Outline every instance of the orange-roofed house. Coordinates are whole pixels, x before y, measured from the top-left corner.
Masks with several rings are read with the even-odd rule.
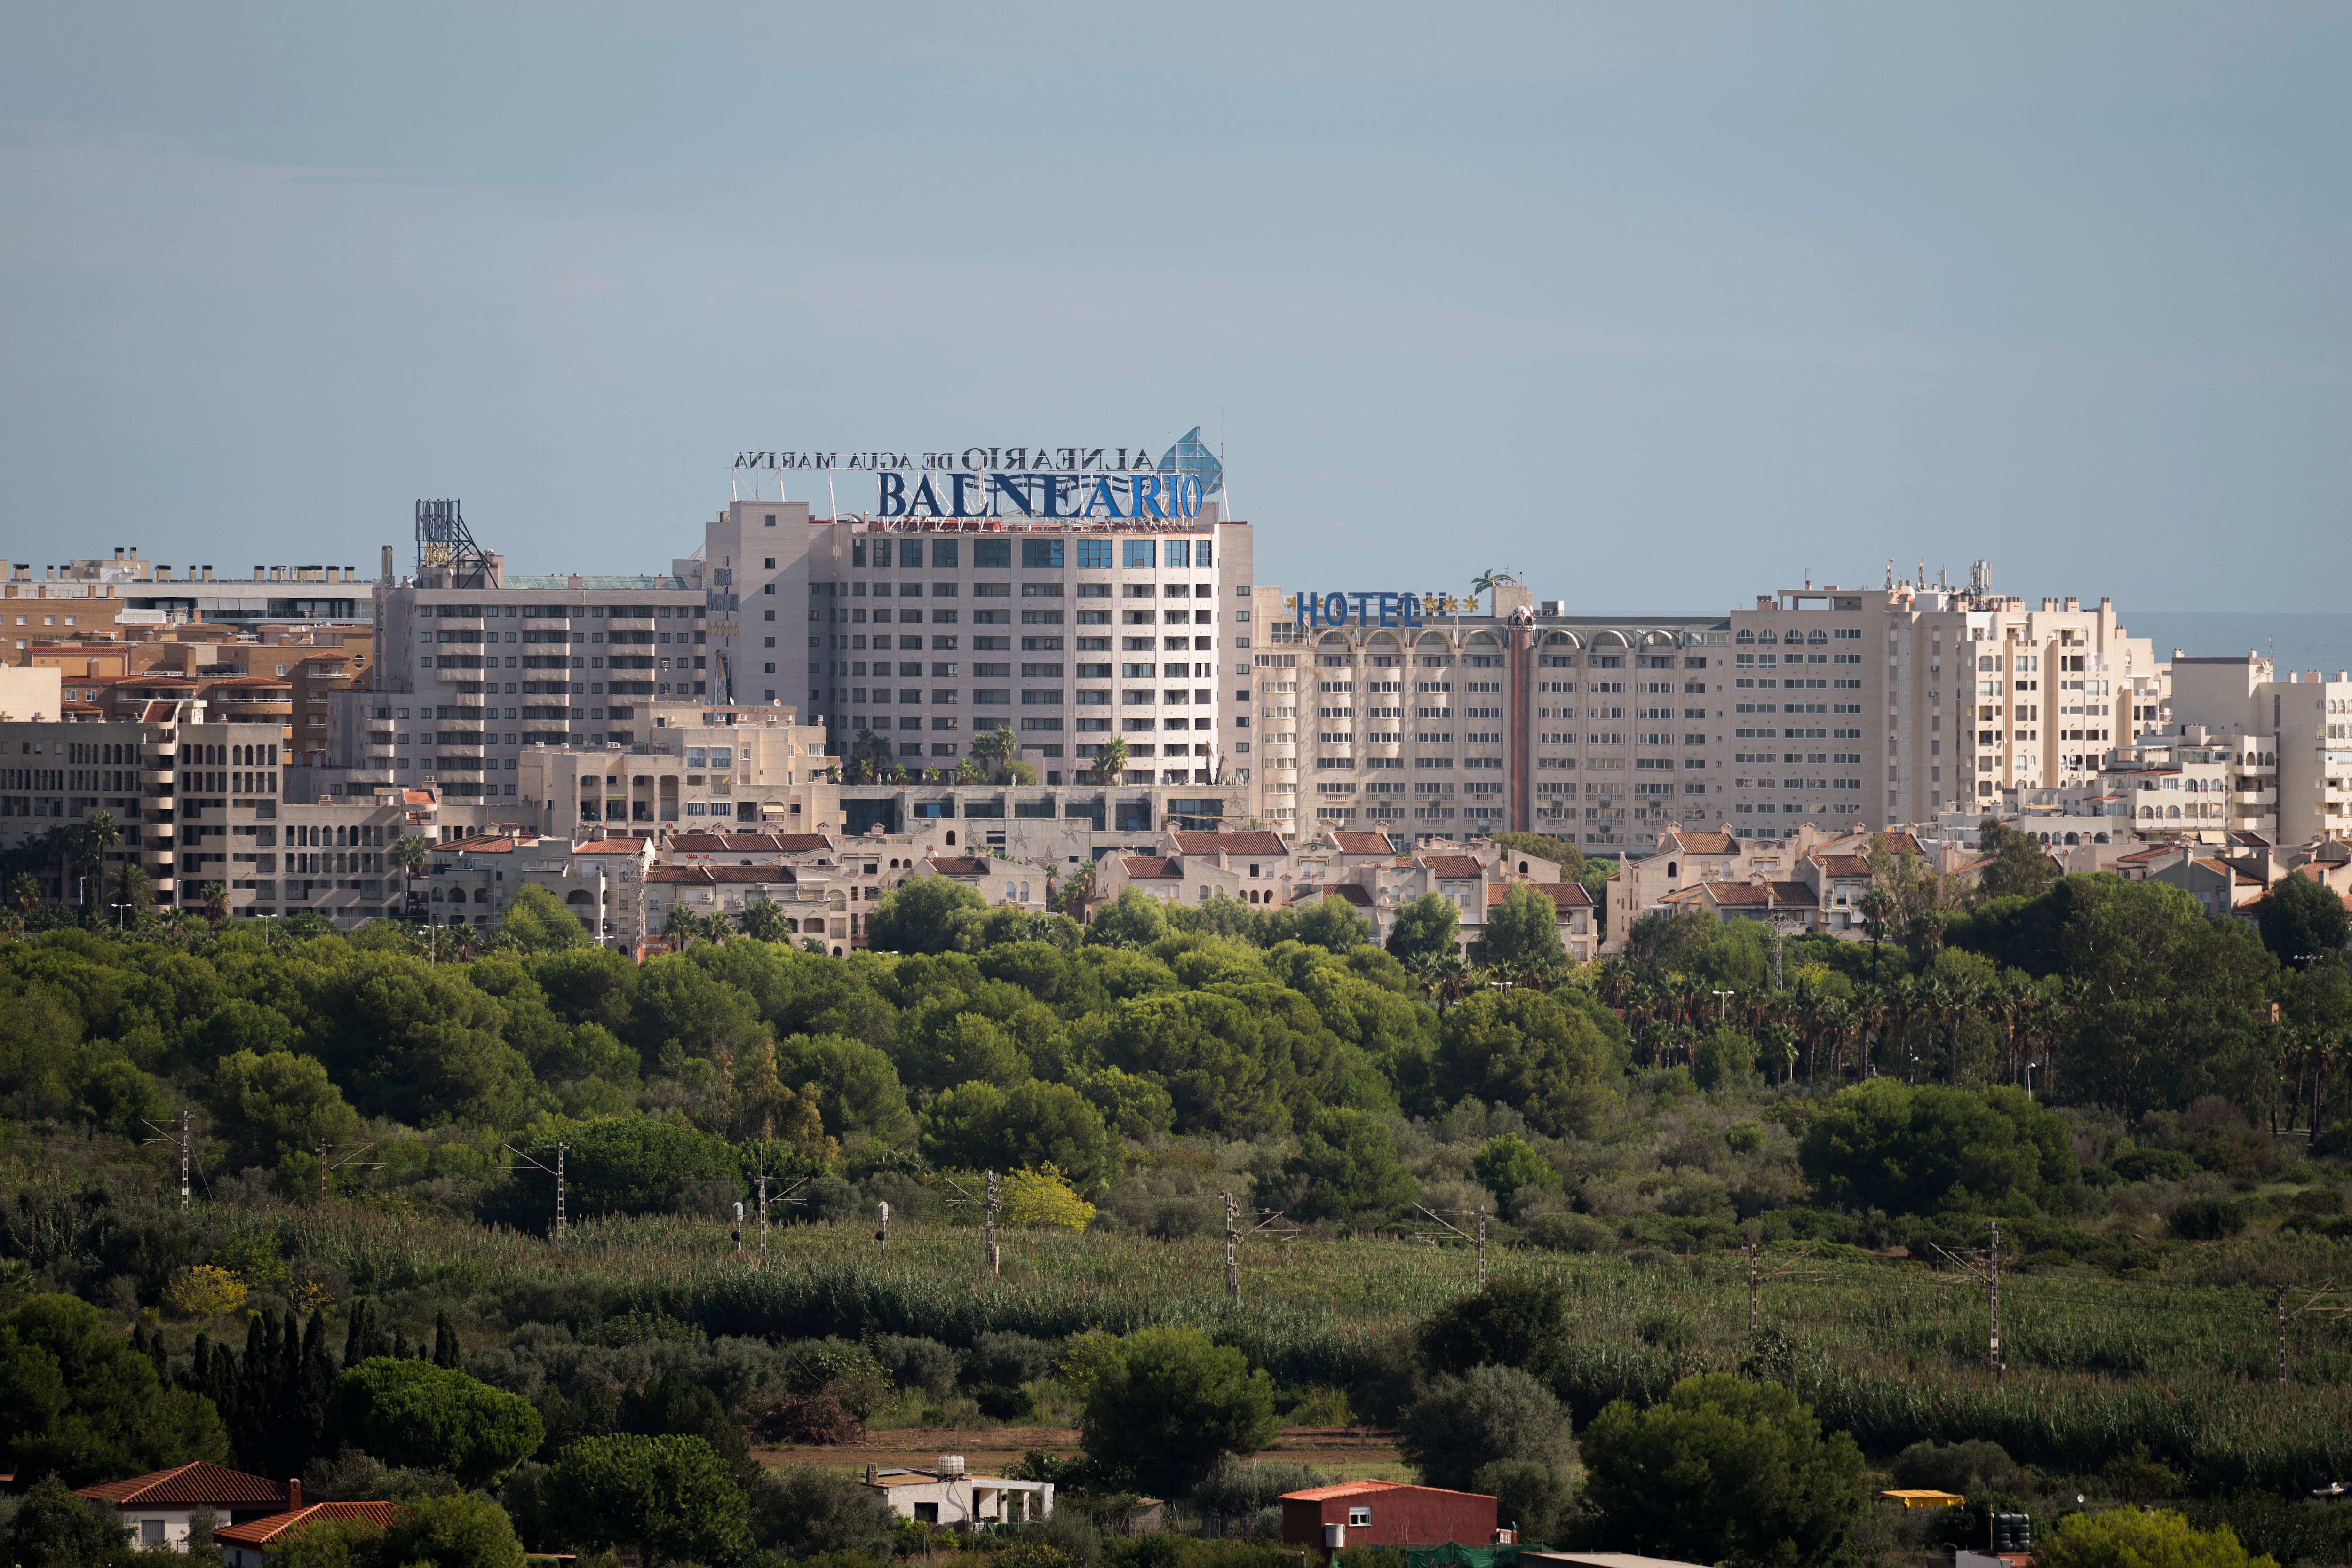
[[[372,1500],[331,1500],[293,1507],[282,1512],[215,1530],[215,1539],[222,1552],[226,1568],[262,1568],[268,1552],[304,1530],[324,1522],[360,1520],[387,1530],[394,1521],[399,1509],[394,1502]]]
[[[1313,1548],[1375,1545],[1423,1547],[1448,1544],[1484,1547],[1497,1542],[1497,1500],[1494,1496],[1378,1480],[1360,1480],[1285,1493],[1281,1498],[1284,1542]]]
[[[222,1522],[244,1522],[300,1506],[300,1482],[273,1480],[205,1461],[197,1461],[132,1478],[76,1489],[76,1496],[116,1505],[135,1545],[187,1552],[194,1515],[205,1511]]]

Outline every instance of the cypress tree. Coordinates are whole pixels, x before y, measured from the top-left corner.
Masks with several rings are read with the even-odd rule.
[[[351,1367],[370,1357],[370,1304],[364,1297],[353,1301],[347,1329],[342,1357],[342,1366]]]
[[[459,1369],[461,1361],[457,1337],[445,1308],[436,1314],[435,1342],[432,1360],[436,1366],[450,1369]]]

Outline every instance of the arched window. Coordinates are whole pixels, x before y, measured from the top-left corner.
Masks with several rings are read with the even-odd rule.
[[[1523,874],[1529,874],[1529,862],[1523,861],[1519,862],[1518,869],[1519,873]]]
[[[949,831],[945,837],[945,844],[950,847],[955,846],[957,841],[956,835],[953,831]]]
[[[1666,867],[1666,873],[1669,878],[1678,877],[1678,867],[1677,862],[1669,862]]]
[[[1030,901],[1030,884],[1024,882],[1020,884],[1020,901],[1025,904]]]
[[[591,904],[593,900],[590,893],[583,889],[575,889],[567,894],[565,901],[568,905],[579,905]]]

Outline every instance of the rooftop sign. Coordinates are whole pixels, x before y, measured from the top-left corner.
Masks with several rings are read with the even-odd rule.
[[[872,515],[879,519],[1041,517],[1076,520],[1181,520],[1200,517],[1206,497],[1222,491],[1223,463],[1201,442],[1197,426],[1166,450],[1155,464],[1147,446],[982,446],[919,452],[787,450],[738,453],[731,467],[737,488],[782,487],[792,474],[824,475],[830,493],[835,475],[872,475],[876,487]]]

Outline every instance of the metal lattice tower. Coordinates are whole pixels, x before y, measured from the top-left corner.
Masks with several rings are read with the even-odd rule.
[[[454,499],[425,500],[415,501],[415,538],[417,574],[421,582],[430,571],[440,579],[437,587],[480,589],[492,586],[489,579],[490,557],[474,539],[463,518],[459,502]]]

